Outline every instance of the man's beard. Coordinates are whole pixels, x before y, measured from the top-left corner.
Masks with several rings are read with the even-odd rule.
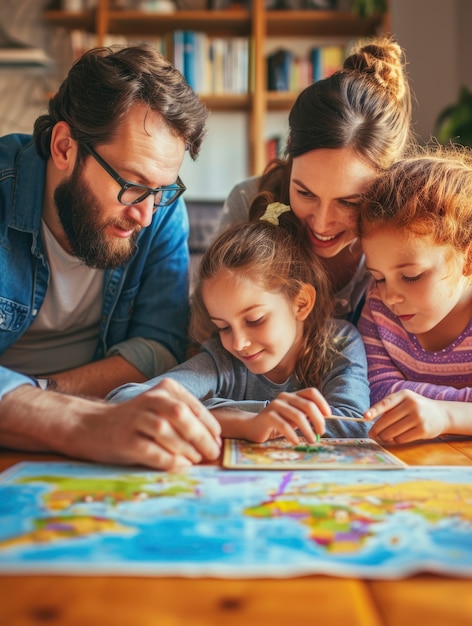
[[[89,267],[99,269],[113,269],[127,262],[133,255],[136,249],[136,241],[141,228],[134,222],[125,223],[111,220],[103,223],[100,219],[101,211],[98,200],[88,185],[80,176],[81,169],[79,164],[75,169],[71,177],[58,185],[54,193],[54,199],[60,222],[75,256],[82,260]],[[130,238],[107,238],[105,232],[107,225],[118,225],[125,230],[131,230],[134,226],[135,230]]]

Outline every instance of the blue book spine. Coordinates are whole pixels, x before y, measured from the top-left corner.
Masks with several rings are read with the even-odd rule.
[[[311,55],[312,70],[312,74],[313,82],[319,81],[322,77],[322,66],[321,68],[322,60],[321,47],[316,47],[311,50],[310,57]]]
[[[180,30],[176,30],[173,34],[173,48],[174,66],[184,75],[184,31]]]
[[[279,50],[269,55],[267,62],[267,82],[269,91],[290,91],[290,79],[293,56],[290,51],[283,50]]]
[[[197,90],[197,86],[196,67],[197,63],[196,56],[196,31],[184,31],[183,53],[184,71],[184,75],[189,85],[192,89]]]

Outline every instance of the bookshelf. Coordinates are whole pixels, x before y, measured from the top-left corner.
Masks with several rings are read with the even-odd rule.
[[[69,12],[59,9],[45,11],[45,17],[49,24],[69,30],[82,30],[95,35],[97,45],[106,45],[110,36],[135,36],[143,37],[170,36],[177,30],[189,30],[200,31],[216,37],[247,37],[249,41],[249,88],[246,94],[228,94],[202,95],[202,99],[212,111],[219,112],[244,111],[248,116],[248,133],[247,142],[249,175],[261,173],[266,163],[266,152],[264,129],[267,114],[272,111],[289,111],[297,93],[287,92],[270,92],[266,90],[266,44],[270,38],[333,37],[351,39],[369,36],[386,29],[387,15],[362,18],[349,11],[295,10],[270,10],[265,8],[266,0],[251,0],[251,10],[236,8],[221,10],[176,11],[172,13],[156,13],[113,8],[109,0],[98,0],[96,8],[77,12]]]

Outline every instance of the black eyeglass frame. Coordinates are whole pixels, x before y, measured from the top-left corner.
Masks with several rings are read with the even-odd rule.
[[[170,185],[153,188],[124,179],[87,143],[81,142],[81,144],[86,150],[121,187],[117,197],[118,202],[126,206],[130,206],[138,204],[146,199],[151,194],[155,195],[160,192],[175,191],[174,195],[163,202],[154,203],[155,208],[168,206],[175,201],[187,190],[179,176],[174,184]],[[135,200],[131,202],[122,201],[122,196],[127,190],[132,188],[143,189],[143,194]]]

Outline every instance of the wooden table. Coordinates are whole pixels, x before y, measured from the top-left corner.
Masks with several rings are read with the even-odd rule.
[[[472,626],[472,580],[422,574],[396,581],[339,578],[319,575],[281,580],[276,579],[244,580],[125,577],[27,576],[0,576],[0,626],[211,626],[271,626],[312,624],[326,626]],[[472,439],[432,442],[393,447],[389,449],[410,465],[472,465]],[[3,451],[0,455],[0,471],[22,460],[64,460],[57,456],[28,454]]]

